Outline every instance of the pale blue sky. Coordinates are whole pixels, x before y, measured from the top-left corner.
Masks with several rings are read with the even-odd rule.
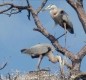
[[[2,62],[8,61],[8,65],[1,71],[0,72],[1,73],[7,73],[17,69],[21,71],[21,72],[26,71],[26,72],[37,69],[36,68],[37,60],[38,59],[34,59],[34,60],[29,56],[22,54],[21,54],[20,50],[23,48],[27,48],[34,45],[38,43],[49,43],[51,42],[40,33],[35,31],[33,31],[33,28],[37,26],[35,25],[32,17],[31,16],[31,21],[28,20],[27,15],[27,11],[22,11],[22,13],[15,15],[11,15],[13,16],[9,17],[6,15],[1,15],[0,13],[0,64],[2,64]],[[67,46],[68,50],[69,50],[75,53],[79,52],[82,47],[83,46],[85,45],[84,41],[86,41],[86,34],[85,34],[81,24],[78,18],[76,13],[71,7],[69,4],[67,4],[65,0],[49,0],[46,5],[46,6],[50,4],[54,4],[58,6],[60,8],[64,9],[69,15],[74,27],[75,34],[72,34],[68,33],[67,36]],[[55,28],[54,29],[52,28],[54,24],[54,23],[50,16],[48,11],[44,12],[40,12],[39,14],[39,18],[41,21],[43,25],[48,31],[57,37],[64,33],[64,31],[59,25]],[[45,68],[50,66],[50,69],[54,71],[58,71],[58,62],[56,65],[48,61],[49,60],[45,57],[42,62],[41,67],[41,68]],[[30,0],[30,3],[34,6],[32,7],[37,8],[40,4],[42,0]],[[81,71],[86,71],[86,61],[85,57],[82,63]],[[25,5],[25,4],[24,0],[16,0],[15,4]],[[60,44],[64,47],[64,36],[63,38],[59,39]],[[86,11],[86,1],[84,0],[84,7]],[[57,52],[55,52],[55,55],[59,53]],[[0,2],[1,4],[1,0]]]

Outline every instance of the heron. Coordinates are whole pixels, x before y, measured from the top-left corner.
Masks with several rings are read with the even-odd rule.
[[[55,26],[58,24],[63,28],[68,30],[71,34],[75,34],[74,33],[73,25],[69,18],[69,15],[62,9],[57,7],[56,5],[50,4],[50,5],[43,9],[41,10],[43,11],[50,10],[50,14],[55,23]]]
[[[51,44],[45,43],[40,43],[42,44],[37,44],[29,48],[22,49],[21,52],[29,55],[34,59],[34,58],[38,58],[37,70],[40,70],[40,65],[42,60],[44,56],[47,56],[49,59],[49,61],[52,61],[50,62],[55,63],[59,61],[61,67],[62,65],[62,61],[61,56],[57,55],[58,56],[54,56],[53,53],[55,50],[55,49]]]
[[[42,12],[48,10],[50,10],[50,14],[52,18],[53,19],[55,24],[54,23],[54,28],[58,23],[63,29],[64,27],[64,32],[65,30],[64,34],[63,34],[56,39],[58,39],[65,35],[65,49],[66,47],[66,34],[68,30],[71,34],[75,34],[74,33],[73,25],[69,18],[69,15],[62,9],[57,7],[56,5],[51,4],[46,7],[47,8],[42,9]]]

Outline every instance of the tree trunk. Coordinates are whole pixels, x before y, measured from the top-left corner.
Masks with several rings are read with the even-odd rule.
[[[77,0],[76,2],[73,0],[67,0],[67,1],[72,7],[73,8],[74,8],[77,13],[78,16],[83,28],[86,34],[86,15],[85,11],[83,7],[83,0]]]
[[[81,71],[80,72],[81,60],[79,59],[74,59],[76,60],[72,61],[72,69],[70,71],[70,76],[71,78],[75,78],[75,76],[77,76]]]
[[[77,7],[76,11],[80,21],[81,21],[83,29],[84,29],[84,30],[86,34],[86,15],[84,10],[83,7],[77,5]]]

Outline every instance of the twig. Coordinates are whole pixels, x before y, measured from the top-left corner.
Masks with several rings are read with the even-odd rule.
[[[2,3],[4,4],[0,4],[0,7],[10,6],[8,8],[0,11],[0,14],[5,14],[9,15],[16,14],[22,11],[23,10],[27,10],[27,7],[29,10],[28,6],[21,6],[15,5],[12,3]],[[12,12],[9,13],[5,13],[9,11],[10,11]],[[15,12],[13,12],[14,10]],[[15,10],[16,10],[17,11],[15,11]]]
[[[78,79],[82,80],[86,80],[86,73],[82,73],[82,72],[78,74],[71,80],[80,80]]]
[[[43,0],[43,1],[40,7],[36,10],[38,15],[39,11],[40,12],[47,2],[49,0]]]
[[[79,5],[83,7],[83,0],[78,0],[76,1],[80,4]]]
[[[83,58],[86,54],[86,44],[77,54],[78,57],[81,61]]]
[[[30,19],[30,10],[28,10],[28,16],[27,14],[29,21]],[[26,0],[28,7],[30,7],[30,4],[28,0]]]
[[[7,64],[7,61],[0,69],[1,70],[5,68]]]
[[[80,21],[82,24],[82,26],[86,34],[86,14],[84,9],[83,8],[83,0],[76,0],[76,2],[73,0],[66,0],[68,3],[69,4],[72,6],[72,9],[73,7],[76,12]]]

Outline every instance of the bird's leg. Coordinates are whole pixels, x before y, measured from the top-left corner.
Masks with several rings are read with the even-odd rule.
[[[40,55],[38,60],[37,69],[38,70],[40,70],[40,65],[43,58],[43,57],[44,56]]]
[[[64,21],[63,25],[64,23],[65,33],[58,37],[57,40],[65,35],[65,48],[66,46],[66,33],[67,35],[66,23]]]
[[[57,40],[65,35],[65,33],[63,34],[57,38]],[[66,31],[66,33],[67,33],[67,32]]]
[[[64,21],[63,25],[64,23],[65,33],[58,37],[57,40],[65,35],[65,49],[66,47],[66,33],[67,35],[66,23]]]
[[[64,22],[65,34],[65,49],[66,47],[66,36],[67,38],[66,33],[67,35],[66,23]]]

